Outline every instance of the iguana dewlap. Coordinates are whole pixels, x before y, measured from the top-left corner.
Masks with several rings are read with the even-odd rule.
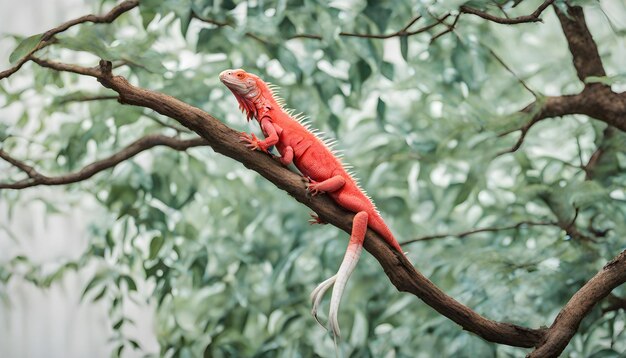
[[[280,160],[284,165],[294,164],[303,175],[309,179],[308,190],[312,196],[325,193],[342,207],[355,213],[349,245],[337,274],[324,281],[312,292],[311,297],[313,304],[312,313],[317,320],[317,308],[325,292],[334,284],[330,306],[329,323],[335,337],[339,337],[339,328],[337,318],[340,300],[348,279],[359,260],[364,238],[368,227],[380,234],[390,246],[402,253],[400,246],[378,212],[374,204],[330,147],[327,141],[323,140],[303,122],[301,116],[294,116],[292,112],[283,107],[282,100],[275,95],[272,87],[255,75],[248,73],[241,69],[223,71],[219,76],[220,80],[232,91],[240,105],[240,109],[246,113],[248,120],[255,118],[260,124],[265,139],[261,140],[254,135],[242,134],[241,138],[251,150],[267,151],[274,145],[281,155]]]

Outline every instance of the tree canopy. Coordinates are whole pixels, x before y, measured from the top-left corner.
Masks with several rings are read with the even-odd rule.
[[[313,126],[335,140],[408,254],[410,263],[391,250],[371,229],[364,245],[370,253],[359,263],[344,298],[339,319],[346,334],[339,347],[346,356],[531,356],[616,357],[626,355],[626,290],[620,285],[626,281],[626,72],[626,6],[618,0],[331,1],[102,0],[92,14],[70,20],[44,33],[16,38],[9,68],[0,73],[0,104],[23,114],[0,121],[0,199],[14,207],[29,199],[24,194],[50,185],[74,197],[90,197],[106,213],[90,224],[90,245],[80,258],[58,261],[52,273],[31,261],[28,251],[0,264],[0,283],[22,278],[44,288],[57,282],[66,272],[97,264],[97,272],[84,289],[84,301],[104,300],[109,304],[117,356],[142,347],[126,330],[133,323],[122,308],[129,299],[154,303],[155,333],[163,356],[335,356],[333,341],[310,315],[309,291],[336,270],[346,247],[352,216],[325,197],[309,198],[300,177],[264,153],[248,151],[238,140],[240,131],[259,131],[257,123],[247,124],[233,97],[216,76],[226,68],[243,68],[278,86],[287,106],[310,117]],[[308,226],[311,209],[332,226]],[[0,235],[11,236],[10,224],[0,227]],[[60,203],[46,201],[50,211]]]

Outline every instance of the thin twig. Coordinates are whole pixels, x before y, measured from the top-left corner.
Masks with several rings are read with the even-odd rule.
[[[456,25],[461,15],[461,13],[460,13],[455,16],[455,17],[452,23],[452,24],[449,25],[444,22],[441,22],[448,27],[447,28],[447,29],[432,37],[429,43],[430,44],[434,43],[437,39],[441,37],[450,32],[454,31]]]
[[[56,102],[60,105],[75,102],[89,102],[94,101],[111,100],[115,100],[119,97],[116,95],[91,95],[71,96],[71,95],[62,98]]]
[[[440,234],[424,236],[413,239],[400,243],[400,245],[405,245],[416,242],[423,241],[427,241],[444,238],[451,237],[464,238],[471,235],[484,232],[495,232],[518,229],[524,225],[531,226],[558,226],[558,222],[546,222],[526,221],[522,221],[516,224],[502,227],[490,227],[475,229],[453,234],[450,233],[446,234]]]
[[[374,34],[350,32],[341,31],[338,36],[377,39],[386,39],[394,37],[411,36],[427,31],[440,23],[451,15],[447,14],[440,18],[435,18],[436,22],[422,27],[412,31],[407,30],[415,23],[423,17],[420,15],[414,16],[402,29],[388,34]],[[220,27],[234,27],[230,23],[219,21],[202,16],[192,12],[192,17],[201,21]],[[321,40],[323,39],[322,35],[302,33],[290,36],[288,39],[295,39],[299,38]],[[264,43],[268,43],[268,40],[263,39],[252,33],[246,31],[245,35]]]
[[[507,149],[501,151],[497,153],[495,157],[498,157],[508,153],[512,153],[516,151],[520,148],[523,143],[528,132],[532,126],[538,122],[541,118],[537,117],[533,117],[532,119],[520,128],[513,130],[514,131],[520,130],[520,136],[516,142],[513,146]],[[507,134],[511,133],[512,131],[508,131],[499,135],[500,137]]]
[[[487,48],[490,53],[508,72],[516,78],[518,82],[536,98],[538,97],[537,93],[530,88],[523,79],[516,74],[504,61],[504,60],[495,53],[490,47],[485,45],[485,44],[480,43],[483,47]]]

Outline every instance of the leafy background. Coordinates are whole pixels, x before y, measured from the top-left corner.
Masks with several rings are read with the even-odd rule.
[[[417,242],[406,246],[411,261],[444,291],[488,317],[534,327],[549,324],[574,292],[608,260],[625,247],[626,211],[626,136],[616,133],[590,181],[581,169],[599,144],[605,125],[581,115],[545,120],[533,127],[518,152],[497,156],[515,143],[518,134],[498,136],[530,119],[515,112],[534,100],[522,81],[540,96],[574,93],[582,88],[576,77],[566,43],[553,10],[544,12],[544,23],[509,26],[493,24],[471,15],[461,16],[454,31],[431,41],[445,26],[412,36],[384,40],[339,36],[339,32],[390,33],[400,29],[419,13],[424,17],[413,28],[434,22],[433,18],[461,5],[462,1],[186,1],[149,1],[109,25],[82,25],[58,36],[59,42],[41,52],[48,58],[92,66],[101,58],[126,64],[115,71],[141,86],[166,93],[205,110],[236,129],[259,132],[256,124],[247,125],[230,93],[218,82],[217,73],[227,68],[244,68],[279,86],[288,106],[309,115],[314,126],[336,140],[400,241],[431,234],[458,233],[475,228],[510,226],[522,221],[573,223],[582,236],[573,238],[557,225],[522,225],[517,229]],[[346,235],[333,227],[307,225],[308,211],[256,174],[202,146],[183,153],[157,147],[84,182],[52,189],[63,194],[52,200],[37,197],[38,188],[21,191],[0,191],[8,215],[0,221],[0,242],[12,248],[0,264],[0,292],[7,310],[15,298],[8,289],[11,280],[23,280],[44,290],[74,271],[90,273],[83,288],[84,302],[101,301],[109,307],[111,355],[224,356],[335,356],[332,340],[311,318],[308,294],[320,281],[336,271],[346,246]],[[0,82],[0,104],[18,114],[0,120],[1,148],[28,159],[45,173],[62,174],[108,155],[145,134],[160,133],[190,137],[171,120],[141,108],[119,105],[113,100],[83,101],[91,95],[113,96],[91,80],[27,65],[20,75]],[[524,356],[525,350],[488,343],[466,332],[413,297],[396,292],[374,259],[365,254],[350,282],[339,318],[345,336],[340,346],[345,356]],[[34,200],[41,200],[51,216],[81,205],[98,214],[88,221],[89,239],[83,252],[41,263],[11,231],[16,218],[10,214]],[[615,90],[624,90],[626,7],[619,0],[581,1],[608,73]],[[603,313],[598,307],[584,322],[564,354],[574,357],[615,357],[626,354],[623,311]],[[138,326],[127,306],[148,306],[151,316],[159,352],[148,352],[133,334]],[[524,1],[510,13],[530,14],[540,2]],[[4,179],[17,179],[21,173],[0,162]],[[114,2],[91,2],[95,13],[104,13]],[[472,7],[488,8],[491,2],[473,0]],[[319,35],[319,39],[290,38],[303,33]],[[16,47],[24,37],[13,36]],[[501,2],[506,10],[514,4]]]

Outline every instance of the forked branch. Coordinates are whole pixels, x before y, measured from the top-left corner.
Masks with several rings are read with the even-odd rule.
[[[475,15],[487,20],[501,24],[505,24],[510,25],[516,24],[538,22],[543,22],[540,16],[544,10],[552,4],[555,0],[545,0],[532,14],[512,18],[506,17],[499,17],[477,9],[464,5],[460,7],[460,11],[464,13]]]
[[[208,144],[203,138],[196,138],[184,140],[172,137],[168,137],[163,135],[149,135],[135,141],[118,152],[106,158],[92,163],[75,172],[58,176],[47,176],[40,173],[31,166],[11,156],[5,151],[0,149],[0,157],[27,174],[29,178],[11,183],[0,183],[0,189],[21,189],[41,185],[53,186],[54,185],[62,185],[79,182],[90,178],[94,175],[105,170],[113,167],[120,163],[129,159],[141,152],[157,146],[166,146],[179,151],[184,151],[192,147],[203,146]]]
[[[97,15],[86,15],[66,22],[56,27],[45,32],[41,37],[37,45],[25,55],[17,61],[14,66],[4,71],[0,72],[0,80],[10,76],[21,68],[25,63],[29,61],[36,52],[52,43],[55,35],[65,31],[71,27],[85,22],[100,23],[111,23],[121,15],[139,5],[139,0],[126,0],[111,9],[107,14],[99,16]]]

